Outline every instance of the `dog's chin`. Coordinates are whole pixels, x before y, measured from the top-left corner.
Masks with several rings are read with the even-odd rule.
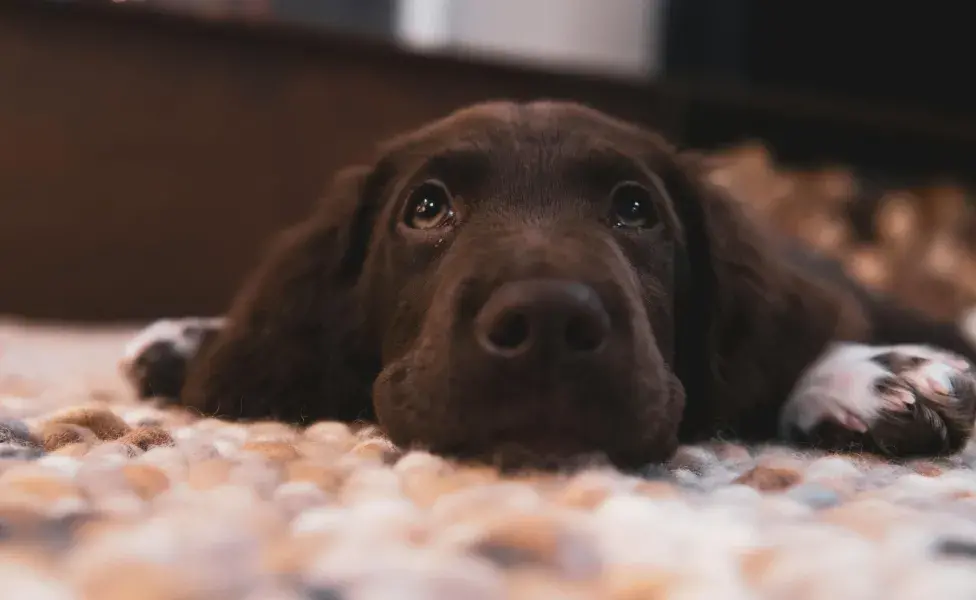
[[[544,405],[538,397],[510,399],[504,403],[508,411],[496,401],[480,400],[472,396],[452,402],[439,402],[436,395],[420,395],[407,379],[397,386],[376,386],[374,393],[379,424],[393,443],[400,447],[421,449],[465,462],[494,466],[504,471],[533,470],[572,471],[587,467],[612,466],[625,471],[638,470],[648,465],[667,461],[678,448],[676,429],[683,403],[681,395],[658,400],[645,411],[612,411],[613,397],[593,395],[586,400],[598,399],[609,407],[602,416],[569,416],[565,412],[549,414],[544,410],[511,411],[513,406]],[[575,403],[578,399],[561,399],[560,404]],[[445,411],[446,406],[457,407]]]
[[[507,376],[505,372],[484,368],[464,368],[463,353],[452,353],[451,372],[442,370],[446,361],[429,359],[443,354],[415,351],[387,365],[374,382],[373,399],[377,420],[392,442],[403,448],[419,448],[466,461],[491,464],[506,469],[572,469],[580,465],[611,464],[626,471],[669,460],[677,448],[677,431],[684,406],[683,387],[667,366],[647,353],[648,360],[634,360],[636,353],[624,356],[607,372],[578,369],[539,379]]]

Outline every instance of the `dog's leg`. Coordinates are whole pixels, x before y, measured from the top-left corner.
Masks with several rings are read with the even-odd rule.
[[[846,343],[839,343],[830,347],[800,378],[780,414],[780,434],[787,440],[829,449],[865,450],[899,457],[944,455],[957,451],[970,439],[976,419],[976,369],[967,359],[956,354],[922,345],[897,345],[883,346]]]
[[[157,320],[141,330],[125,347],[120,364],[120,370],[133,387],[138,397],[142,399],[154,398],[177,403],[185,380],[188,366],[207,344],[213,340],[223,327],[224,319],[219,317],[205,318],[204,317]]]

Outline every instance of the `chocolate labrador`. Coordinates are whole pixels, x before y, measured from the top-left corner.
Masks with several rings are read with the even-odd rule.
[[[224,319],[160,321],[132,341],[124,365],[142,396],[167,396],[209,415],[232,419],[376,421],[395,443],[464,458],[522,464],[599,454],[624,468],[667,459],[679,445],[723,432],[747,440],[793,439],[831,447],[855,445],[896,455],[937,454],[957,451],[970,438],[976,405],[970,362],[976,353],[952,324],[931,321],[861,289],[832,264],[763,230],[723,191],[707,182],[699,158],[680,152],[660,136],[575,103],[541,101],[524,104],[497,102],[473,105],[381,145],[374,163],[340,172],[331,190],[304,221],[283,232],[236,297]]]

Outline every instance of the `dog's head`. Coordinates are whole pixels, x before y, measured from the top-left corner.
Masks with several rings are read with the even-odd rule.
[[[220,415],[296,419],[375,417],[395,443],[466,457],[524,460],[602,453],[620,465],[665,459],[677,446],[680,426],[695,428],[685,402],[703,403],[709,385],[747,375],[715,353],[735,354],[737,342],[715,341],[763,331],[756,302],[779,303],[772,280],[783,277],[769,263],[761,237],[748,229],[734,204],[710,190],[693,162],[651,133],[572,103],[539,102],[530,104],[489,103],[462,110],[382,146],[376,164],[347,171],[309,219],[286,234],[230,310],[228,329],[190,381],[189,402]],[[721,286],[739,286],[734,291],[718,305],[716,296]],[[714,334],[717,319],[733,320],[720,335]]]

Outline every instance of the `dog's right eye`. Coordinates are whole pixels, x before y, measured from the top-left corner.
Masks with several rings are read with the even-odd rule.
[[[454,216],[450,194],[442,183],[434,181],[429,181],[420,185],[410,194],[404,218],[405,224],[412,228],[423,230],[433,229],[449,223]]]
[[[649,190],[640,184],[628,181],[617,185],[611,192],[611,212],[610,219],[613,226],[637,229],[652,226],[657,220],[657,214],[653,199]]]

